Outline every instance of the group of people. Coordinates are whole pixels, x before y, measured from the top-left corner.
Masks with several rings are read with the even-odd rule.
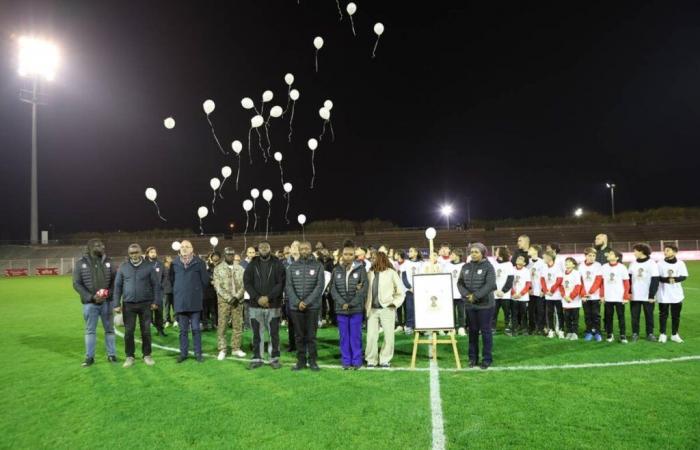
[[[607,235],[596,235],[595,246],[585,249],[582,262],[559,255],[559,245],[550,242],[543,250],[524,235],[518,238],[516,251],[501,246],[489,260],[487,248],[479,242],[466,245],[468,253],[444,243],[425,260],[417,247],[402,251],[357,247],[349,240],[333,253],[319,242],[313,251],[310,242],[296,242],[274,253],[267,241],[246,249],[244,258],[227,246],[223,256],[213,251],[205,260],[196,255],[190,241],[182,240],[179,255],[159,261],[156,249],[149,247],[144,254],[138,244],[129,245],[127,260],[116,268],[99,240],[88,241],[87,254],[79,261],[73,276],[74,289],[80,294],[85,322],[86,367],[94,363],[97,321],[103,321],[108,361],[117,362],[113,315],[122,313],[125,330],[125,368],[135,364],[135,324],[139,320],[144,364],[153,365],[150,330],[152,322],[161,336],[170,324],[179,326],[180,350],[177,362],[187,360],[191,333],[196,361],[203,362],[201,331],[216,328],[218,360],[226,359],[229,349],[234,357],[247,357],[242,346],[243,329],[249,327],[253,335],[249,369],[263,367],[267,344],[270,368],[280,369],[280,328],[287,324],[289,352],[296,352],[295,372],[307,368],[319,371],[316,337],[319,326],[330,324],[337,325],[343,369],[390,367],[394,352],[395,332],[415,333],[415,302],[412,277],[419,274],[450,273],[453,283],[455,333],[469,336],[469,367],[487,368],[493,363],[492,344],[499,313],[503,311],[505,335],[539,335],[578,340],[580,308],[585,312],[585,341],[602,341],[600,318],[601,303],[604,310],[604,331],[607,342],[614,342],[613,319],[617,315],[620,342],[627,343],[625,305],[631,303],[632,341],[640,340],[640,317],[644,311],[646,340],[667,342],[667,316],[671,315],[671,341],[683,342],[678,332],[684,295],[682,284],[688,275],[686,265],[675,257],[679,249],[669,244],[664,247],[664,260],[652,261],[650,246],[641,243],[634,246],[635,260],[627,267],[622,264],[622,254],[608,246]],[[659,303],[659,338],[654,335],[654,304]],[[230,345],[225,337],[231,327]],[[366,338],[363,352],[363,331],[366,327]]]

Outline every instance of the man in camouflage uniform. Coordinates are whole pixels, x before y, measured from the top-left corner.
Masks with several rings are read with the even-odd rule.
[[[235,252],[232,247],[225,248],[224,262],[215,267],[213,274],[214,286],[216,290],[218,299],[218,316],[217,339],[219,353],[218,360],[224,360],[227,349],[225,335],[229,320],[232,324],[232,334],[231,341],[232,355],[243,358],[247,355],[241,350],[241,345],[243,329],[243,311],[244,285],[243,281],[244,269],[238,264],[234,264],[234,258]]]

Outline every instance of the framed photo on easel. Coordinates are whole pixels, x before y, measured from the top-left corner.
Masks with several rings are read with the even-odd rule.
[[[422,274],[413,276],[413,286],[415,310],[415,330],[454,330],[453,301],[453,286],[451,273],[438,273],[436,274]]]

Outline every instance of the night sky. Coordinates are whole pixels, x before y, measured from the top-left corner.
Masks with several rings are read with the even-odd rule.
[[[293,183],[291,218],[303,211],[310,220],[340,218],[359,220],[380,217],[408,227],[442,223],[436,209],[447,200],[458,209],[453,222],[464,220],[466,198],[470,197],[472,219],[570,214],[576,206],[607,213],[610,207],[605,181],[615,181],[617,211],[665,206],[698,206],[700,119],[700,6],[695,2],[454,2],[357,1],[354,38],[346,13],[340,23],[335,1],[285,0],[102,2],[0,1],[0,188],[3,193],[0,240],[29,238],[30,106],[18,100],[18,91],[31,85],[16,74],[17,36],[24,34],[43,35],[59,43],[63,60],[55,82],[41,86],[49,101],[39,111],[39,229],[51,227],[58,233],[81,231],[138,230],[164,226],[197,229],[196,208],[211,203],[210,181],[226,163],[236,170],[236,157],[221,155],[213,140],[201,104],[208,97],[217,103],[211,118],[226,151],[234,138],[244,142],[239,193],[235,192],[233,178],[227,181],[215,212],[204,220],[206,232],[224,232],[228,221],[245,222],[241,204],[252,187],[273,189],[271,231],[292,228],[284,224],[279,167],[273,160],[265,166],[253,132],[253,166],[249,166],[246,140],[251,114],[240,106],[241,97],[251,97],[259,108],[263,90],[275,92],[274,104],[286,105],[285,73],[292,72],[302,96],[295,106],[293,143],[287,143],[288,117],[271,122],[272,150],[284,153],[285,180]],[[325,99],[333,100],[334,144],[326,134],[316,153],[316,188],[310,191],[311,155],[305,141],[320,134],[322,122],[317,112]],[[148,185],[158,189],[158,202],[168,224],[161,223],[143,193]],[[376,37],[371,28],[379,20],[386,26],[374,60],[370,56]],[[319,54],[319,73],[315,73],[313,38],[319,34],[326,42]],[[173,115],[177,127],[166,131],[162,119]],[[260,198],[260,215],[268,212]]]

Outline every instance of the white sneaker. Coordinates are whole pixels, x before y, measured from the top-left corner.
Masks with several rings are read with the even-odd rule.
[[[564,339],[565,337],[564,332],[560,330],[556,332],[557,337],[560,339]]]
[[[440,332],[439,330],[439,335],[441,336],[445,336],[446,334],[447,333],[443,330],[441,330]]]
[[[396,325],[395,332],[399,332],[403,331],[403,327],[399,325],[397,327]]]
[[[679,334],[673,334],[671,338],[672,341],[678,343],[682,343],[684,342],[682,338],[681,338]]]
[[[232,352],[232,355],[240,358],[244,358],[246,355],[246,353],[240,350],[236,350],[238,351]]]
[[[547,335],[547,338],[554,338],[555,334],[553,330],[550,330]]]
[[[179,327],[179,325],[177,321],[176,320],[173,324],[174,327]]]
[[[578,335],[575,333],[571,333],[569,339],[573,341],[578,340]]]
[[[380,327],[378,332],[380,333],[378,334],[382,334],[384,330],[382,329],[384,328]]]
[[[131,357],[127,357],[123,365],[124,368],[129,368],[133,366],[135,362],[135,358]]]
[[[458,335],[461,336],[466,336],[466,332],[464,327],[460,327],[458,330]]]
[[[667,338],[666,334],[660,334],[658,340],[659,343],[665,343],[667,342]]]
[[[155,362],[150,355],[148,356],[146,356],[143,358],[146,365],[151,366],[155,365]]]
[[[164,325],[164,328],[168,328],[172,325],[171,324],[170,322],[166,322]]]
[[[614,335],[612,334],[605,340],[610,343],[614,341]]]
[[[225,359],[226,355],[226,351],[223,350],[219,352],[217,358],[219,361],[223,361]]]
[[[288,326],[287,325],[287,321],[285,320],[284,320],[281,322],[281,326],[284,327]]]

